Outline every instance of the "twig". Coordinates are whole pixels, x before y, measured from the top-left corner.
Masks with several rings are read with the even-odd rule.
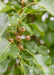
[[[27,5],[22,9],[24,9],[29,6],[33,4],[37,4],[33,2]]]
[[[24,0],[22,0],[22,5],[21,14],[23,10],[23,8]]]

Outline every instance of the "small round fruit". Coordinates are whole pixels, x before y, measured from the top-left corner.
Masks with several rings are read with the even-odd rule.
[[[22,50],[23,50],[23,46],[21,45],[19,45],[19,49]]]
[[[21,37],[20,36],[16,36],[16,41],[21,41]]]
[[[26,40],[29,41],[30,41],[31,37],[30,36],[26,36]]]
[[[25,28],[23,27],[21,27],[20,32],[25,32]]]
[[[14,43],[14,40],[11,38],[10,37],[9,42]]]

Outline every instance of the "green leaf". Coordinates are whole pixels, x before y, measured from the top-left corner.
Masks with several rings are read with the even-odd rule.
[[[38,74],[43,75],[45,74],[39,69],[39,68],[35,66],[36,67],[32,66],[34,67],[29,67],[29,75],[40,75]]]
[[[48,25],[51,30],[53,31],[54,29],[54,21],[49,21],[49,25]]]
[[[41,27],[34,23],[30,23],[31,26],[43,36],[44,34],[44,32]]]
[[[5,14],[0,14],[0,36],[4,33],[8,25],[8,16]]]
[[[38,47],[38,52],[43,55],[47,55],[48,53],[48,51],[46,47],[42,45],[41,45],[39,46]]]
[[[37,5],[32,5],[32,9],[38,11],[46,11],[44,10],[46,9],[42,8],[36,4]],[[33,11],[33,13],[34,13],[34,12]]]
[[[35,3],[37,3],[37,0],[34,0]]]
[[[9,16],[8,18],[10,23],[13,24],[18,24],[18,21],[16,16]]]
[[[46,32],[48,28],[47,29],[47,24],[46,23],[42,21],[38,18],[39,19],[35,20],[35,22],[38,26],[42,28],[44,32],[45,31]]]
[[[25,71],[23,61],[21,60],[20,64],[21,70],[21,74],[24,74],[25,75]]]
[[[54,7],[53,9],[54,5],[54,0],[41,0],[38,2],[38,6],[39,4],[40,6],[45,8],[46,10],[47,11],[54,16]]]
[[[44,56],[46,55],[37,54],[39,55],[35,55],[35,57],[39,65],[51,65],[51,60],[49,55]]]
[[[0,41],[0,62],[4,60],[4,58],[5,60],[7,56],[12,56],[10,57],[16,58],[18,55],[19,49],[12,44],[7,41],[8,40],[2,39]]]
[[[26,58],[26,60],[32,58],[33,58],[34,54],[33,54],[29,51],[25,49],[23,49],[23,51],[21,53],[22,58]]]
[[[41,7],[40,6],[35,4],[36,5],[29,6],[26,8],[24,8],[23,12],[26,14],[36,14],[36,11],[45,11],[45,9]]]
[[[4,75],[20,75],[21,73],[20,69],[18,69],[20,68],[15,66],[15,64],[12,68],[7,71]]]
[[[41,69],[42,69],[45,74],[46,75],[48,75],[50,71],[49,69],[50,68],[46,66],[49,65],[51,65],[51,61],[49,56],[44,56],[40,54],[41,55],[35,55],[34,59],[35,57],[35,61],[34,61],[37,66]],[[36,62],[37,62],[37,63],[36,64]]]
[[[43,38],[47,45],[48,46],[52,46],[50,45],[54,44],[54,32],[50,32],[48,33],[43,37],[45,38]]]
[[[40,75],[38,74],[43,75],[44,75],[43,71],[40,71],[42,70],[35,65],[34,64],[33,62],[32,65],[33,66],[31,66],[24,64],[25,69],[26,73],[26,75]]]
[[[5,73],[8,67],[8,65],[10,61],[6,59],[7,60],[3,60],[5,61],[0,62],[0,75],[4,75],[4,71]]]
[[[5,12],[6,12],[13,9],[13,7],[8,6],[3,3],[0,1],[0,13]]]
[[[27,50],[34,54],[35,53],[37,52],[37,44],[34,42],[28,42],[30,43],[25,43],[25,46]]]

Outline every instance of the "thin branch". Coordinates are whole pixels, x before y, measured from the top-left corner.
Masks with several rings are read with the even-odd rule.
[[[23,8],[24,0],[22,0],[22,5],[21,14],[23,10]]]
[[[33,4],[37,4],[33,2],[27,5],[22,9],[24,9],[29,6]]]

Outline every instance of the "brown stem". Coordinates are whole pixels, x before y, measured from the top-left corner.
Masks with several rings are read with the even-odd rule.
[[[20,20],[19,20],[17,28],[17,34],[18,36],[20,32],[19,32]]]
[[[17,33],[19,36],[19,30],[17,26]]]
[[[23,10],[23,8],[24,0],[22,0],[22,5],[21,14]]]
[[[31,22],[34,22],[35,15],[30,15],[31,17]]]
[[[19,31],[20,19],[17,27],[17,35],[19,35]],[[23,8],[24,0],[22,0],[22,7],[21,11],[19,15],[20,17],[21,12],[22,14]]]

